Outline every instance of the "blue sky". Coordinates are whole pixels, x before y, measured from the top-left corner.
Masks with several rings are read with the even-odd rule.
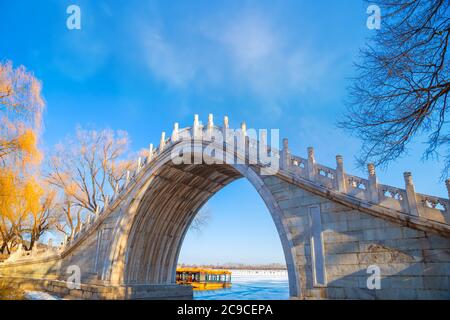
[[[65,136],[73,133],[77,125],[128,130],[134,151],[158,141],[162,130],[170,132],[173,122],[179,122],[181,127],[190,125],[196,112],[204,122],[208,113],[213,113],[219,123],[224,115],[229,115],[231,125],[236,127],[244,120],[250,128],[279,128],[281,136],[289,138],[291,148],[295,154],[306,156],[306,146],[315,146],[317,162],[334,167],[336,154],[344,155],[346,171],[365,176],[355,165],[353,158],[358,152],[360,142],[335,127],[336,119],[344,109],[345,90],[353,71],[352,64],[365,41],[374,32],[366,28],[366,4],[359,0],[335,1],[144,1],[18,0],[14,1],[0,0],[0,59],[11,59],[15,65],[23,64],[43,81],[43,93],[47,103],[43,147],[48,150]],[[239,181],[220,192],[207,204],[213,215],[211,225],[201,234],[189,234],[183,247],[182,260],[189,262],[281,262],[283,257],[273,222],[262,201],[247,182]],[[446,197],[445,185],[439,181],[441,164],[437,161],[421,162],[421,142],[411,146],[410,154],[378,173],[381,183],[403,187],[403,171],[412,171],[417,191]],[[79,5],[82,13],[82,30],[67,30],[66,25],[66,7],[72,4]],[[199,255],[195,248],[203,248],[207,244],[214,245],[215,251],[227,253],[222,256]]]

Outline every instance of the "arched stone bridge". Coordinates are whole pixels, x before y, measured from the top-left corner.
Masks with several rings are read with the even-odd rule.
[[[96,215],[88,218],[83,227],[70,242],[66,242],[59,248],[53,247],[40,252],[25,253],[20,250],[0,265],[0,282],[9,282],[23,287],[44,290],[71,297],[92,299],[101,298],[139,299],[144,298],[192,298],[191,287],[175,285],[175,273],[178,257],[185,235],[192,220],[201,207],[217,192],[240,177],[247,179],[255,188],[267,206],[280,237],[288,269],[290,293],[291,298],[384,299],[450,298],[450,200],[416,193],[410,173],[405,173],[405,189],[379,184],[373,165],[369,165],[367,179],[345,173],[342,157],[336,156],[336,169],[317,164],[312,147],[308,149],[307,159],[293,155],[285,138],[281,150],[270,148],[262,150],[279,160],[280,169],[267,172],[267,163],[260,162],[260,155],[251,161],[251,146],[266,148],[266,143],[248,138],[244,124],[239,132],[244,139],[244,150],[235,136],[229,138],[228,120],[225,116],[223,127],[214,126],[211,114],[206,125],[201,125],[196,115],[193,126],[179,131],[177,123],[169,140],[163,134],[158,149],[150,148],[146,160],[139,159],[136,171],[128,176],[124,184]],[[66,280],[72,280],[78,267],[81,273],[81,287],[67,286]],[[174,153],[195,160],[193,164],[174,164]],[[196,157],[208,152],[215,163],[195,162]],[[381,280],[377,288],[373,273],[379,268]],[[225,141],[213,138],[217,132],[224,133]],[[450,194],[450,180],[447,185]],[[221,161],[226,158],[234,161]]]

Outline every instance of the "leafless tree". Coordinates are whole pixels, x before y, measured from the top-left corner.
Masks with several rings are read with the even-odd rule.
[[[80,229],[81,225],[80,224],[82,220],[81,215],[84,207],[76,206],[75,204],[71,199],[70,195],[62,193],[60,196],[62,199],[58,201],[55,209],[57,218],[55,224],[56,230],[64,234],[70,239],[74,238],[75,231]]]
[[[122,131],[102,130],[103,131],[85,130],[79,128],[75,139],[69,137],[64,143],[58,145],[50,159],[50,171],[48,175],[49,183],[60,191],[58,209],[60,213],[56,229],[72,238],[75,231],[79,228],[82,215],[89,212],[95,213],[98,208],[107,201],[109,195],[113,193],[120,181],[124,179],[127,170],[133,170],[133,161],[122,159],[128,146],[129,142],[127,133]]]
[[[56,208],[56,203],[55,199],[56,195],[56,191],[46,184],[42,191],[41,199],[36,210],[31,210],[27,216],[27,220],[24,224],[23,228],[20,234],[21,237],[28,235],[29,241],[25,242],[22,238],[22,242],[26,250],[31,250],[34,246],[41,238],[43,234],[55,228],[57,219]]]
[[[450,138],[448,116],[448,95],[450,90],[448,45],[450,34],[450,0],[376,0],[369,3],[379,5],[381,12],[381,27],[361,52],[361,60],[356,64],[357,73],[350,86],[346,115],[338,124],[362,140],[362,152],[358,160],[361,166],[371,161],[377,165],[385,165],[408,152],[408,144],[415,140],[425,140],[424,159],[443,156],[444,162],[442,178],[448,177],[450,166]]]
[[[128,146],[129,141],[126,132],[115,132],[111,130],[105,130],[98,132],[94,130],[84,130],[79,128],[75,139],[68,138],[64,143],[58,145],[50,161],[50,167],[49,182],[64,192],[74,204],[91,212],[95,212],[100,203],[104,203],[115,186],[109,184],[117,182],[117,180],[123,178],[124,174],[118,172],[117,167],[126,168],[119,159],[124,153]]]
[[[201,233],[206,226],[207,226],[211,219],[211,211],[207,208],[202,208],[194,218],[189,227],[189,230],[194,232]]]

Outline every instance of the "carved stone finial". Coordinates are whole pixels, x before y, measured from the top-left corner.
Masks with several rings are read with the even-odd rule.
[[[208,140],[212,139],[213,135],[214,125],[213,118],[213,114],[209,114],[208,116],[207,129],[207,134],[206,136]]]
[[[308,147],[307,150],[308,154],[308,158],[314,159],[314,148],[312,147]]]
[[[208,128],[214,127],[213,126],[213,114],[209,114],[208,117]]]
[[[154,149],[154,147],[152,143],[150,143],[149,148],[148,159],[149,161],[152,160]]]
[[[137,167],[136,171],[139,172],[141,168],[142,162],[142,161],[141,157],[138,157],[137,162]]]
[[[404,176],[405,184],[406,186],[411,185],[413,185],[413,181],[411,172],[404,172]]]
[[[159,147],[159,151],[163,151],[163,150],[165,146],[165,132],[163,131],[161,135],[160,143]]]
[[[404,172],[405,187],[406,191],[406,196],[409,209],[411,215],[418,216],[419,216],[420,213],[418,207],[418,202],[416,196],[415,188],[414,186],[411,172]]]
[[[178,131],[179,133],[179,125],[176,121],[174,124],[173,133],[172,131],[171,141],[174,142],[178,141],[179,136]]]
[[[370,163],[367,165],[369,176],[375,176],[376,172],[375,169],[375,165],[372,163]]]
[[[342,155],[336,155],[336,177],[335,175],[336,184],[338,191],[344,193],[347,191],[346,182],[346,178],[344,170],[344,163]]]
[[[316,167],[314,153],[314,148],[312,147],[308,147],[307,149],[308,157],[307,161],[308,165],[307,164],[308,175],[308,179],[311,181],[315,181],[316,173]]]
[[[241,132],[243,136],[247,136],[247,129],[246,122],[242,122],[241,125]]]
[[[343,167],[343,156],[341,155],[336,155],[336,163],[338,167]]]
[[[228,116],[224,116],[223,121],[223,125],[222,130],[223,140],[226,142],[228,142],[229,135],[228,133],[229,125],[229,121]]]
[[[229,121],[228,116],[224,116],[223,121],[223,128],[226,129],[229,127]]]
[[[192,134],[193,138],[200,137],[198,136],[202,133],[199,132],[199,118],[198,114],[195,114],[194,117],[194,121],[192,129]]]

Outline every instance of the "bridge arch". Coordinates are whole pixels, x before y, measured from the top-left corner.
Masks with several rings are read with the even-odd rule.
[[[173,151],[183,144],[201,141],[201,146],[190,150],[194,157],[204,153],[211,144],[211,131],[218,130],[228,133],[228,119],[224,117],[224,127],[214,127],[211,115],[206,126],[200,125],[197,116],[192,127],[179,130],[176,122],[171,138],[166,140],[164,132],[157,152],[150,149],[145,163],[138,159],[137,169],[91,219],[87,219],[73,239],[67,240],[56,251],[53,247],[34,256],[18,251],[4,263],[0,263],[0,279],[24,281],[26,285],[38,283],[49,290],[75,297],[144,299],[151,298],[192,298],[191,287],[174,285],[176,264],[184,236],[193,217],[207,200],[222,188],[239,178],[248,179],[258,192],[269,209],[279,234],[287,263],[291,296],[308,299],[320,298],[335,299],[386,299],[450,298],[448,258],[450,249],[450,203],[448,199],[416,193],[410,172],[404,173],[405,189],[379,184],[373,164],[368,166],[368,179],[345,173],[342,156],[336,156],[336,169],[316,163],[313,148],[308,148],[308,158],[292,155],[286,138],[280,151],[264,147],[266,139],[252,140],[243,124],[240,133],[224,143],[213,139],[213,149],[222,151],[212,157],[218,160],[231,158],[235,161],[213,165],[201,162],[194,165],[173,162]],[[67,269],[74,265],[80,266],[82,287],[78,290],[62,288],[58,281],[49,284],[47,280],[55,278],[65,280]],[[380,290],[371,290],[366,283],[368,266],[378,265],[383,276]],[[264,152],[254,165],[250,160],[249,145],[261,147],[261,142]],[[242,136],[246,137],[244,149],[233,142]],[[270,156],[270,166],[264,158],[264,153]],[[450,179],[445,184],[450,196]],[[178,139],[185,132],[188,139]]]
[[[195,215],[212,196],[237,179],[247,179],[256,190],[268,208],[280,238],[288,270],[290,296],[297,297],[301,295],[300,278],[297,267],[299,265],[288,227],[284,221],[282,212],[276,200],[258,172],[260,168],[247,164],[185,164],[177,165],[172,162],[172,146],[162,153],[140,180],[142,184],[133,188],[135,195],[129,198],[134,199],[125,207],[127,211],[116,225],[114,243],[110,246],[113,250],[105,262],[102,279],[118,284],[175,284],[176,266],[185,235]],[[224,154],[237,155],[227,150],[223,150]],[[197,151],[193,150],[192,157],[197,156]],[[212,144],[203,141],[203,146]],[[191,141],[180,141],[180,145]]]

